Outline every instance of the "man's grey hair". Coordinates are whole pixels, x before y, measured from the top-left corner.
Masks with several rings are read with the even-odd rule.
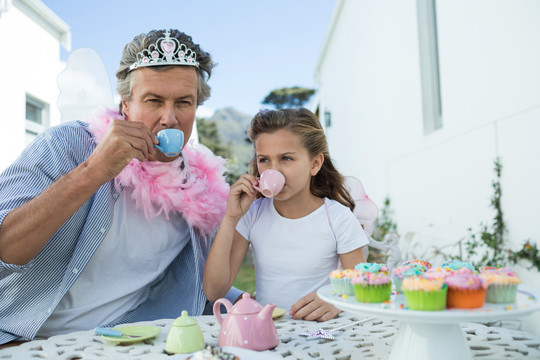
[[[116,73],[117,81],[117,92],[123,100],[130,101],[132,97],[132,91],[134,84],[134,78],[133,73],[138,70],[129,71],[129,67],[137,61],[137,54],[147,48],[152,44],[165,35],[166,30],[153,30],[146,34],[143,33],[137,36],[129,43],[125,47],[123,51],[119,67]],[[194,67],[197,72],[198,82],[197,105],[200,105],[210,97],[211,89],[207,82],[211,75],[212,69],[217,65],[213,62],[209,53],[203,51],[198,44],[193,43],[191,36],[188,35],[175,29],[170,30],[170,37],[175,37],[179,42],[184,44],[198,55],[196,58],[199,63],[199,67]],[[187,66],[185,65],[165,65],[148,67],[156,71],[163,71],[174,66]],[[122,102],[119,103],[119,112],[122,113]]]

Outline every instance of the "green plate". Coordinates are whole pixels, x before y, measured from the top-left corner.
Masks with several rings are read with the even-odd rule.
[[[142,341],[157,336],[161,331],[161,327],[151,326],[126,326],[122,327],[115,327],[114,330],[122,331],[122,337],[115,337],[102,335],[102,339],[103,338],[108,341],[120,343],[130,343]],[[130,335],[136,336],[138,337],[130,337]]]

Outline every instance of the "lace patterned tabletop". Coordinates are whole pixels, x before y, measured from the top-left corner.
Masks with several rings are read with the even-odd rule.
[[[394,320],[388,320],[375,318],[357,325],[347,327],[335,336],[335,340],[323,339],[308,340],[298,334],[319,329],[334,329],[363,319],[365,317],[343,312],[339,318],[323,323],[293,320],[287,314],[275,320],[280,340],[279,346],[263,353],[291,360],[303,360],[388,359],[399,322]],[[24,343],[16,347],[0,349],[0,359],[56,359],[60,360],[91,359],[99,360],[110,359],[118,360],[125,359],[139,360],[170,359],[184,359],[185,355],[168,355],[164,352],[165,342],[172,319],[164,319],[148,322],[140,322],[135,325],[151,325],[161,327],[161,332],[157,337],[138,343],[119,345],[108,342],[92,331],[82,331]],[[487,360],[514,359],[540,359],[540,337],[522,331],[499,327],[489,327],[475,323],[465,323],[461,325],[474,358]],[[213,316],[195,317],[201,327],[207,344],[216,345],[219,332],[219,325]]]

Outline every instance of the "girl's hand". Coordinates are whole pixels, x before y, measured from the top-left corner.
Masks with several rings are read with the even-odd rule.
[[[226,216],[236,219],[240,219],[248,210],[255,198],[257,191],[252,187],[258,183],[257,179],[253,176],[248,174],[244,174],[231,186],[227,202]]]
[[[311,321],[326,321],[335,318],[341,311],[332,305],[323,301],[317,296],[316,292],[312,292],[301,299],[291,307],[289,314],[295,319],[299,319]]]

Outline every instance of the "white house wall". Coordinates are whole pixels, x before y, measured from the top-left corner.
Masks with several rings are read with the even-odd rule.
[[[56,104],[59,92],[56,79],[62,67],[60,61],[60,40],[22,12],[17,5],[26,6],[16,0],[7,3],[7,11],[0,13],[0,42],[4,51],[0,59],[0,112],[1,116],[0,127],[0,171],[4,169],[17,158],[25,146],[25,106],[27,93],[45,103],[49,104],[50,118],[50,125],[60,124],[60,114]],[[6,56],[10,52],[14,56]]]
[[[416,0],[372,1],[356,0],[338,2],[342,6],[322,55],[317,75],[320,84],[319,109],[323,120],[325,110],[332,113],[332,125],[326,129],[332,155],[342,173],[356,176],[362,180],[368,193],[381,208],[386,196],[390,197],[395,214],[394,218],[400,231],[426,235],[426,241],[437,243],[454,242],[465,236],[469,227],[478,228],[481,222],[490,222],[493,216],[489,203],[492,192],[491,183],[494,178],[493,161],[500,155],[503,167],[503,208],[509,229],[509,236],[517,247],[526,238],[540,239],[540,229],[534,225],[540,214],[538,202],[540,198],[540,166],[538,162],[540,126],[540,1],[451,0],[437,2],[437,12],[443,128],[425,136],[423,129]]]
[[[332,156],[341,172],[361,179],[368,194],[382,208],[386,196],[390,198],[394,213],[393,217],[403,238],[416,239],[425,248],[455,243],[466,236],[468,227],[479,232],[481,223],[490,224],[494,214],[489,202],[493,192],[491,185],[495,178],[494,161],[499,156],[502,163],[502,205],[511,246],[517,249],[526,238],[539,243],[540,229],[537,225],[540,211],[540,0],[452,0],[436,2],[442,114],[442,128],[424,135],[416,0],[338,0],[335,14],[315,75],[319,83],[319,111],[324,124],[326,111],[331,112],[332,124],[326,130]],[[538,270],[526,271],[517,266],[524,283],[538,285]],[[540,334],[539,317],[536,313],[525,328]]]

